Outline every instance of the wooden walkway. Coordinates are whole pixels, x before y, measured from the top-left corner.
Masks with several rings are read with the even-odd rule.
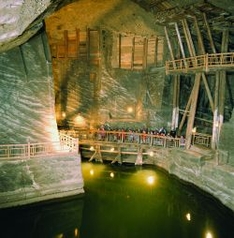
[[[178,60],[168,61],[166,63],[166,72],[167,74],[176,73],[182,73],[207,72],[216,70],[234,70],[234,52],[230,52],[228,53],[206,54],[193,57],[177,59]]]
[[[157,154],[158,155],[164,155],[168,149],[176,148],[180,149],[184,149],[186,141],[184,137],[175,137],[164,135],[141,133],[122,131],[113,131],[97,130],[79,131],[74,130],[70,131],[66,131],[71,137],[79,138],[79,147],[80,151],[84,157],[90,158],[89,161],[95,160],[98,161],[103,162],[103,160],[109,160],[113,163],[117,162],[121,164],[121,163],[125,162],[134,163],[137,165],[141,165],[144,161],[153,157]],[[210,135],[195,133],[193,137],[192,143],[203,147],[210,150]],[[62,130],[61,133],[65,133]]]

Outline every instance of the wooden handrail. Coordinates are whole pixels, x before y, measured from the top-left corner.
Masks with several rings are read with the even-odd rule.
[[[90,130],[80,131],[72,130],[67,132],[70,136],[79,138],[79,143],[82,144],[86,143],[88,141],[103,141],[107,142],[126,143],[139,143],[146,144],[152,146],[157,145],[165,147],[184,147],[185,145],[185,139],[181,137],[181,138],[177,137],[175,138],[167,135],[163,135],[147,133],[142,133],[130,131],[118,131],[96,130]]]
[[[211,145],[211,138],[212,136],[208,134],[200,133],[196,133],[198,132],[194,133],[193,132],[192,140],[192,144],[197,145],[202,145],[209,148]]]
[[[166,71],[168,74],[172,72],[186,72],[190,70],[196,70],[209,71],[210,69],[214,69],[218,67],[224,68],[229,67],[234,67],[234,52],[227,52],[229,53],[224,53],[208,54],[191,57],[179,59],[171,61],[166,61]]]
[[[45,156],[49,154],[53,154],[63,152],[73,152],[78,153],[78,138],[73,138],[67,135],[60,133],[60,141],[56,142],[50,142],[32,143],[28,142],[27,144],[8,144],[0,145],[0,159],[7,159],[29,158],[41,156]]]

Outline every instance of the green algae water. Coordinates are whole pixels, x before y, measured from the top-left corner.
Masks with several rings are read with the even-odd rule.
[[[51,203],[46,203],[18,208],[0,210],[0,219],[1,237],[5,238],[16,237],[71,238],[69,237],[92,238],[209,238],[234,238],[234,217],[233,212],[223,206],[215,199],[198,189],[181,181],[154,167],[144,166],[122,165],[116,165],[82,162],[82,169],[85,185],[85,195],[61,200]]]

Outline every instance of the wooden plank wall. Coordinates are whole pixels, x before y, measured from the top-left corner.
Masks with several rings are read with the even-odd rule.
[[[118,68],[132,70],[143,70],[148,67],[155,66],[161,66],[165,63],[163,61],[164,38],[162,37],[152,36],[148,38],[129,34],[124,35],[118,34],[115,35],[116,39],[113,39],[114,45],[112,51],[112,68]],[[87,31],[80,31],[78,28],[73,31],[69,31],[65,30],[64,35],[62,40],[51,45],[51,52],[53,58],[62,59],[68,58],[73,59],[77,59],[82,61],[86,61],[91,65],[99,65],[100,63],[101,51],[100,47],[101,41],[100,31],[87,28]]]
[[[117,52],[118,54],[116,58],[119,64],[112,63],[113,67],[118,68],[133,70],[143,70],[151,66],[162,66],[164,61],[163,57],[164,47],[164,38],[160,37],[153,36],[149,38],[144,37],[140,36],[124,35],[119,34],[116,41],[117,47]]]
[[[60,42],[54,43],[51,46],[51,50],[52,56],[53,58],[62,59],[68,58],[71,59],[76,59],[80,60],[85,61],[92,65],[99,65],[100,51],[99,43],[100,44],[99,30],[96,30],[88,29],[85,31],[81,31],[78,29],[73,30],[75,31],[69,31],[69,32],[65,29],[63,38]]]

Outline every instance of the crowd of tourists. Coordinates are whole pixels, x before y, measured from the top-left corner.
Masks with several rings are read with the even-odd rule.
[[[172,130],[168,131],[165,127],[161,127],[160,129],[153,129],[155,130],[144,128],[140,129],[136,129],[126,128],[128,129],[121,128],[117,128],[105,127],[104,125],[100,125],[92,136],[94,136],[94,139],[102,141],[124,142],[127,143],[139,143],[155,145],[165,145],[165,143],[172,142],[176,142],[181,145],[180,146],[185,144],[185,138],[182,136],[178,137],[176,131],[177,130]]]

